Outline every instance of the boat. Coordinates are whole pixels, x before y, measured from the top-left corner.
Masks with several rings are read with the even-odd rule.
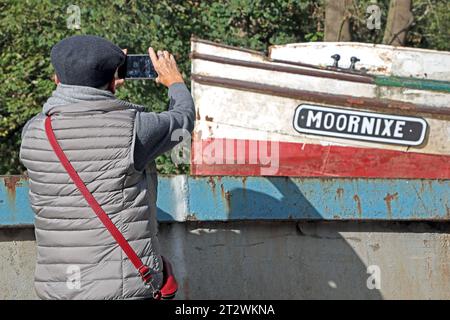
[[[270,46],[268,56],[261,52],[200,39],[191,38],[191,88],[196,106],[197,120],[192,139],[191,174],[196,175],[330,177],[450,179],[450,67],[450,52],[357,43],[308,43]]]

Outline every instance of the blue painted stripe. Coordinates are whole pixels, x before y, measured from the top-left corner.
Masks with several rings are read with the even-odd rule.
[[[371,179],[342,179],[267,177],[186,177],[172,177],[159,177],[158,203],[158,220],[163,221],[172,221],[197,220],[201,221],[232,220],[269,220],[302,219],[329,220],[450,220],[450,180]],[[0,177],[0,225],[33,224],[33,213],[28,201],[28,182],[24,179],[19,180],[14,189],[5,185],[11,185],[11,177]]]
[[[190,178],[189,186],[190,194],[190,211],[194,213],[198,220],[270,219],[321,219],[334,220],[338,219],[415,220],[450,220],[450,180],[440,181],[436,180],[376,179],[328,179],[310,178],[306,179],[278,177],[220,177],[218,178]]]

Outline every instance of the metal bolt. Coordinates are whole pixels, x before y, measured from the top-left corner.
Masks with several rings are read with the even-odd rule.
[[[355,67],[356,63],[360,61],[360,59],[354,56],[352,56],[350,60],[351,62],[351,64],[349,68],[351,70],[355,70]]]
[[[340,59],[341,58],[339,54],[335,54],[330,57],[334,60],[333,67],[338,68],[338,63]]]

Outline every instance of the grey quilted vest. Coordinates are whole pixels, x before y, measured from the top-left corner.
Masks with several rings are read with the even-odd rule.
[[[135,268],[86,202],[60,163],[47,140],[44,129],[45,115],[41,114],[32,119],[22,141],[20,157],[28,172],[30,187],[29,198],[35,214],[35,229],[37,248],[37,261],[35,273],[35,287],[40,299],[125,299],[148,298],[152,296],[152,290],[145,286]],[[160,288],[162,280],[162,264],[157,236],[156,207],[156,173],[153,165],[142,172],[134,169],[133,152],[135,137],[135,120],[137,110],[126,107],[119,99],[52,107],[48,112],[52,117],[53,128],[60,145],[90,191],[145,264],[151,268],[153,275],[153,287]]]

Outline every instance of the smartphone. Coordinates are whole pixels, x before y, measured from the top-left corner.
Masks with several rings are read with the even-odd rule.
[[[134,54],[126,55],[126,59],[123,65],[119,67],[118,74],[119,79],[154,79],[158,77],[158,75],[154,68],[154,67],[148,54],[144,55]]]

